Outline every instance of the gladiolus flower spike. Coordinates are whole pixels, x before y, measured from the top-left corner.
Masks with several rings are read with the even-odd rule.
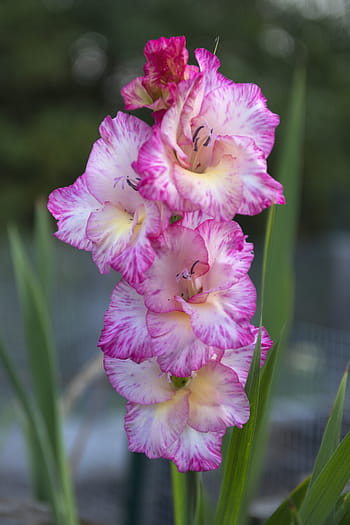
[[[249,420],[249,402],[244,390],[259,330],[251,322],[256,306],[256,290],[248,274],[253,257],[253,247],[234,218],[236,214],[255,215],[271,205],[285,203],[282,186],[267,173],[267,158],[273,146],[275,129],[279,122],[278,116],[270,111],[259,87],[253,84],[236,83],[219,73],[220,59],[205,49],[195,50],[198,65],[189,65],[185,36],[150,40],[145,47],[144,75],[131,80],[121,91],[127,109],[148,108],[153,111],[154,123],[153,128],[136,117],[120,112],[113,118],[107,115],[100,127],[100,137],[93,146],[84,173],[70,186],[54,190],[49,197],[48,208],[57,221],[58,229],[55,234],[60,240],[91,253],[100,273],[119,272],[121,276],[112,293],[110,304],[105,314],[99,345],[104,354],[104,368],[113,388],[127,400],[125,426],[130,450],[144,453],[150,458],[164,457],[173,461],[180,472],[215,470],[221,463],[221,440],[229,426],[241,427]],[[272,343],[264,327],[261,342],[261,367]]]

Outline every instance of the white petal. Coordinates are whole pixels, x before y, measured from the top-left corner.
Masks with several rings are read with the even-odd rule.
[[[117,285],[113,291],[109,307],[104,316],[104,325],[99,342],[100,347],[104,353],[110,356],[122,359],[131,358],[139,361],[154,355],[152,348],[152,342],[147,330],[146,323],[146,309],[144,305],[143,298],[130,286],[126,282],[122,280]]]
[[[189,426],[186,426],[179,438],[167,451],[167,457],[173,461],[180,472],[195,471],[208,471],[218,468],[221,462],[221,445],[224,432],[199,432]]]
[[[189,385],[191,391],[189,424],[194,428],[202,432],[224,430],[230,426],[236,426],[241,427],[249,418],[249,402],[242,385],[239,381],[237,375],[229,368],[218,362],[211,362],[200,369],[194,376]]]
[[[170,446],[178,439],[186,424],[188,416],[188,398],[189,392],[185,390],[178,390],[172,400],[153,405],[142,405],[129,402],[127,405],[127,413],[125,419],[125,429],[128,437],[129,449],[135,452],[143,452],[150,458],[165,457]]]
[[[48,204],[48,208],[51,213],[58,221],[58,231],[54,234],[59,239],[78,248],[90,251],[92,247],[92,243],[86,234],[86,228],[89,217],[91,213],[99,209],[101,205],[90,193],[86,184],[86,176],[82,175],[70,186],[57,189],[50,194]]]
[[[155,358],[150,359],[137,363],[129,359],[123,360],[104,355],[104,366],[109,380],[116,391],[130,401],[141,404],[150,404],[159,403],[170,400],[175,394],[175,389],[168,380],[168,376],[162,372]]]

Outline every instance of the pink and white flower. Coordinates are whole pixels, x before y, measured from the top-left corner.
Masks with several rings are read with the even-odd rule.
[[[216,72],[220,63],[217,58],[206,50],[197,50],[196,55],[201,71],[178,84],[174,102],[158,124],[154,126],[152,136],[142,147],[134,168],[143,176],[138,189],[145,198],[163,201],[172,209],[184,211],[200,210],[212,217],[224,221],[231,220],[236,213],[254,215],[274,203],[285,203],[281,185],[267,173],[266,159],[270,152],[274,141],[274,134],[279,118],[266,107],[266,100],[259,87],[253,84],[236,84]]]
[[[138,363],[131,360],[122,360],[105,356],[104,361],[105,370],[113,387],[128,400],[125,426],[130,450],[144,453],[150,458],[164,457],[172,460],[180,472],[191,470],[201,471],[216,469],[221,461],[221,441],[227,427],[232,426],[242,427],[249,417],[249,402],[236,373],[231,369],[217,362],[210,362],[200,369],[186,377],[176,377],[162,372],[155,358]]]
[[[100,126],[101,137],[93,146],[85,172],[73,185],[53,191],[49,198],[48,209],[59,222],[56,237],[77,247],[92,251],[93,259],[101,273],[107,273],[111,267],[122,274],[129,282],[140,282],[144,273],[154,261],[154,252],[152,248],[150,238],[159,234],[168,224],[169,214],[164,207],[158,203],[144,199],[137,190],[139,177],[132,167],[141,146],[150,136],[151,131],[149,126],[135,117],[118,112],[116,118],[107,117]]]
[[[126,109],[131,110],[143,107],[147,107],[156,111],[167,109],[171,104],[175,97],[177,84],[183,80],[188,78],[194,73],[198,71],[198,67],[188,65],[188,52],[186,48],[186,41],[184,36],[166,38],[162,37],[156,40],[149,40],[145,46],[144,53],[147,61],[144,67],[144,77],[138,77],[122,88],[121,93],[124,99]]]
[[[161,234],[153,245],[156,256],[152,265],[145,274],[143,282],[135,286],[137,290],[131,290],[126,284],[120,283],[115,288],[110,306],[105,315],[105,325],[101,335],[99,345],[106,354],[121,358],[131,357],[139,359],[157,354],[159,364],[163,371],[180,376],[185,376],[201,367],[211,359],[221,357],[225,349],[242,347],[251,343],[254,337],[250,320],[255,311],[256,292],[253,284],[247,274],[253,257],[252,244],[247,242],[238,223],[219,223],[213,220],[206,220],[193,230],[178,224],[173,224]],[[125,309],[124,303],[131,305]]]

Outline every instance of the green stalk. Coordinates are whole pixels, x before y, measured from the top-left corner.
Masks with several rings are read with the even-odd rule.
[[[191,525],[191,519],[189,505],[189,495],[187,491],[186,474],[179,473],[174,463],[171,461],[172,484],[173,490],[173,499],[174,517],[175,525]]]

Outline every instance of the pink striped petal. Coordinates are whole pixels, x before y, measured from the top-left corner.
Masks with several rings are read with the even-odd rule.
[[[177,36],[168,38],[161,37],[156,40],[149,40],[144,47],[144,53],[147,61],[144,67],[145,75],[149,83],[162,87],[171,81],[177,83],[184,79],[188,58],[188,51],[186,48],[186,40],[184,36]]]
[[[188,423],[192,428],[202,432],[225,430],[228,426],[236,426],[240,428],[248,421],[250,412],[248,399],[241,384],[238,379],[237,375],[229,368],[217,362],[210,362],[199,370],[192,379],[189,385],[191,391],[190,402],[190,413]]]
[[[189,426],[186,426],[177,441],[172,444],[167,451],[165,456],[174,462],[179,472],[196,471],[209,471],[218,468],[221,462],[221,445],[224,432],[199,432]]]
[[[60,188],[55,190],[50,194],[48,202],[48,208],[51,213],[58,222],[58,231],[54,234],[60,240],[80,249],[90,251],[92,247],[92,243],[86,234],[86,226],[91,213],[100,208],[100,203],[92,196],[87,187],[85,174],[77,179],[71,186]]]
[[[131,165],[136,161],[140,147],[151,135],[151,128],[145,123],[134,116],[119,112],[115,118],[106,117],[99,128],[101,138],[95,142],[89,157],[86,169],[87,184],[90,191],[100,203],[109,202],[117,205],[121,204],[131,212],[143,201],[138,192],[129,186],[127,181],[137,185],[137,174]]]
[[[199,65],[200,71],[205,72],[204,77],[206,89],[207,93],[223,85],[231,84],[234,82],[221,74],[217,71],[220,66],[220,62],[217,56],[213,54],[207,50],[203,48],[195,49],[195,56]]]
[[[182,312],[172,312],[159,314],[148,312],[147,317],[147,326],[153,342],[153,351],[158,357],[158,361],[162,370],[180,377],[185,377],[191,375],[192,371],[200,368],[210,359],[222,355],[222,351],[204,344],[194,333],[191,326],[190,320],[188,315]]]
[[[206,214],[201,210],[196,210],[198,211],[190,212],[186,212],[182,213],[182,217],[180,223],[183,226],[191,229],[195,229],[203,222],[211,218],[211,217]]]
[[[146,309],[144,305],[143,298],[130,286],[123,280],[117,284],[112,293],[110,305],[104,316],[104,325],[99,342],[99,346],[106,355],[122,359],[131,358],[137,362],[154,355],[152,348],[152,342],[147,330],[146,323]]]
[[[181,276],[183,271],[191,272],[191,268],[195,268],[195,277],[199,277],[208,271],[208,254],[203,239],[197,232],[179,225],[175,223],[168,228],[158,240],[158,246],[156,250],[157,257],[148,272],[144,281],[143,292],[145,296],[145,304],[152,312],[168,312],[177,309],[181,309],[176,302],[175,297],[186,291],[185,289],[188,284],[186,279]]]
[[[94,261],[98,267],[101,273],[108,273],[114,257],[125,249],[132,235],[133,215],[125,211],[121,206],[117,206],[109,203],[105,203],[102,209],[90,215],[87,226],[87,234],[89,238],[93,243],[93,248],[92,252]]]
[[[248,277],[242,279],[236,283],[228,290],[210,293],[205,302],[193,304],[182,300],[178,298],[182,305],[183,311],[190,315],[192,328],[195,335],[204,343],[208,345],[224,349],[231,348],[236,348],[248,344],[252,341],[252,335],[250,331],[250,326],[248,322],[252,316],[255,310],[255,288]]]
[[[137,403],[144,405],[160,403],[170,400],[175,394],[175,389],[168,380],[168,376],[162,372],[155,358],[146,360],[140,363],[136,363],[130,359],[122,360],[105,355],[104,358],[104,367],[109,380],[114,389],[128,400]]]
[[[189,201],[194,205],[194,209],[200,208],[207,214],[220,220],[231,220],[238,210],[242,199],[242,182],[235,171],[235,165],[231,156],[225,155],[217,165],[207,167],[203,173],[200,173],[190,170],[184,168],[179,165],[174,166],[173,176],[176,187],[183,199]]]
[[[173,172],[175,161],[176,161],[174,153],[169,146],[161,140],[159,127],[154,127],[152,137],[140,148],[138,159],[134,166],[142,178],[139,184],[138,189],[141,195],[146,199],[164,202],[173,210],[191,210],[195,209],[192,203],[185,200],[180,196],[174,183]]]
[[[201,119],[210,123],[216,133],[221,135],[238,136],[243,136],[252,138],[257,146],[268,156],[273,146],[275,129],[279,122],[279,117],[268,109],[266,104],[266,100],[258,86],[254,84],[239,84],[231,83],[212,91],[204,98],[202,107],[200,113]]]
[[[239,208],[238,213],[243,214],[254,215],[259,213],[273,204],[285,204],[285,199],[283,193],[283,186],[268,174],[266,165],[265,154],[256,146],[254,140],[248,137],[233,137],[231,142],[234,142],[239,154],[237,154],[237,172],[242,182],[242,200]]]
[[[207,220],[199,225],[197,230],[204,240],[208,251],[210,271],[206,275],[207,279],[204,286],[205,291],[229,288],[236,281],[242,278],[249,270],[252,261],[254,257],[253,250],[253,244],[246,242],[246,237],[238,223],[233,221],[224,223],[211,220]]]
[[[225,351],[221,359],[221,363],[226,366],[231,368],[238,376],[239,380],[242,384],[244,386],[246,382],[251,364],[256,344],[259,329],[253,326],[251,332],[254,336],[254,340],[249,344],[240,348],[234,349],[229,349]],[[262,327],[261,342],[261,354],[260,367],[264,364],[267,354],[273,343],[264,327]]]
[[[172,399],[162,403],[151,405],[143,405],[131,403],[127,403],[127,413],[125,417],[125,429],[128,437],[129,449],[134,452],[143,452],[150,458],[167,457],[167,452],[169,448],[179,437],[185,428],[188,416],[189,408],[188,400],[189,392],[185,390],[178,390]]]
[[[187,162],[187,156],[182,148],[185,145],[192,145],[192,137],[191,122],[193,118],[199,113],[203,99],[205,86],[203,74],[196,74],[190,80],[181,82],[178,86],[174,103],[165,114],[161,123],[161,137],[163,141],[167,143],[176,154],[177,160],[185,166]]]
[[[143,77],[137,77],[121,89],[121,94],[124,100],[125,109],[130,110],[138,109],[138,108],[151,106],[153,102],[152,98],[143,85]]]

